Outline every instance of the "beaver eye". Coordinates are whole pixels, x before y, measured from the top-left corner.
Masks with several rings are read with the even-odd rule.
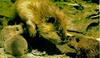
[[[18,27],[16,27],[16,31],[19,31]]]
[[[50,23],[55,23],[56,21],[54,17],[50,16],[47,18],[47,22]]]
[[[11,2],[15,3],[16,0],[11,0]]]

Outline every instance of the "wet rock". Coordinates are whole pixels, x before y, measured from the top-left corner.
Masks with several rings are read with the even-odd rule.
[[[71,58],[69,56],[61,55],[51,55],[41,56],[37,56],[30,53],[27,54],[20,57],[21,58]]]
[[[4,48],[0,48],[0,54],[4,54]]]
[[[72,48],[69,47],[68,44],[64,44],[60,45],[57,45],[57,47],[61,52],[62,53],[76,53],[76,50]]]
[[[0,58],[16,58],[14,56],[7,54],[0,54]]]

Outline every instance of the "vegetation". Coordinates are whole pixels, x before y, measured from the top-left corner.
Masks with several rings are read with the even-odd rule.
[[[99,8],[100,6],[98,2],[100,2],[97,0],[0,0],[0,58],[99,58],[100,53],[99,52],[100,37],[99,36],[100,32],[99,30],[100,24],[99,26],[100,19],[99,21],[100,13]]]

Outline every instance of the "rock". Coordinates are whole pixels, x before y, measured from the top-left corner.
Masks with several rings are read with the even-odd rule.
[[[16,58],[14,56],[7,54],[0,54],[0,58]]]
[[[27,54],[26,54],[20,57],[21,58],[71,58],[69,56],[61,55],[51,55],[41,56],[37,56],[30,53],[29,53]]]
[[[3,54],[0,54],[0,58],[6,58],[8,57]]]
[[[61,44],[63,45],[56,45],[57,47],[61,52],[62,53],[76,53],[76,50],[71,48],[66,44]]]
[[[0,54],[4,54],[4,48],[0,48]]]
[[[34,55],[43,56],[41,55],[46,55],[46,52],[45,51],[41,52],[37,50],[32,50],[32,54]]]
[[[17,57],[13,57],[15,56],[8,54],[6,54],[4,55],[8,57],[6,58],[15,58]]]

